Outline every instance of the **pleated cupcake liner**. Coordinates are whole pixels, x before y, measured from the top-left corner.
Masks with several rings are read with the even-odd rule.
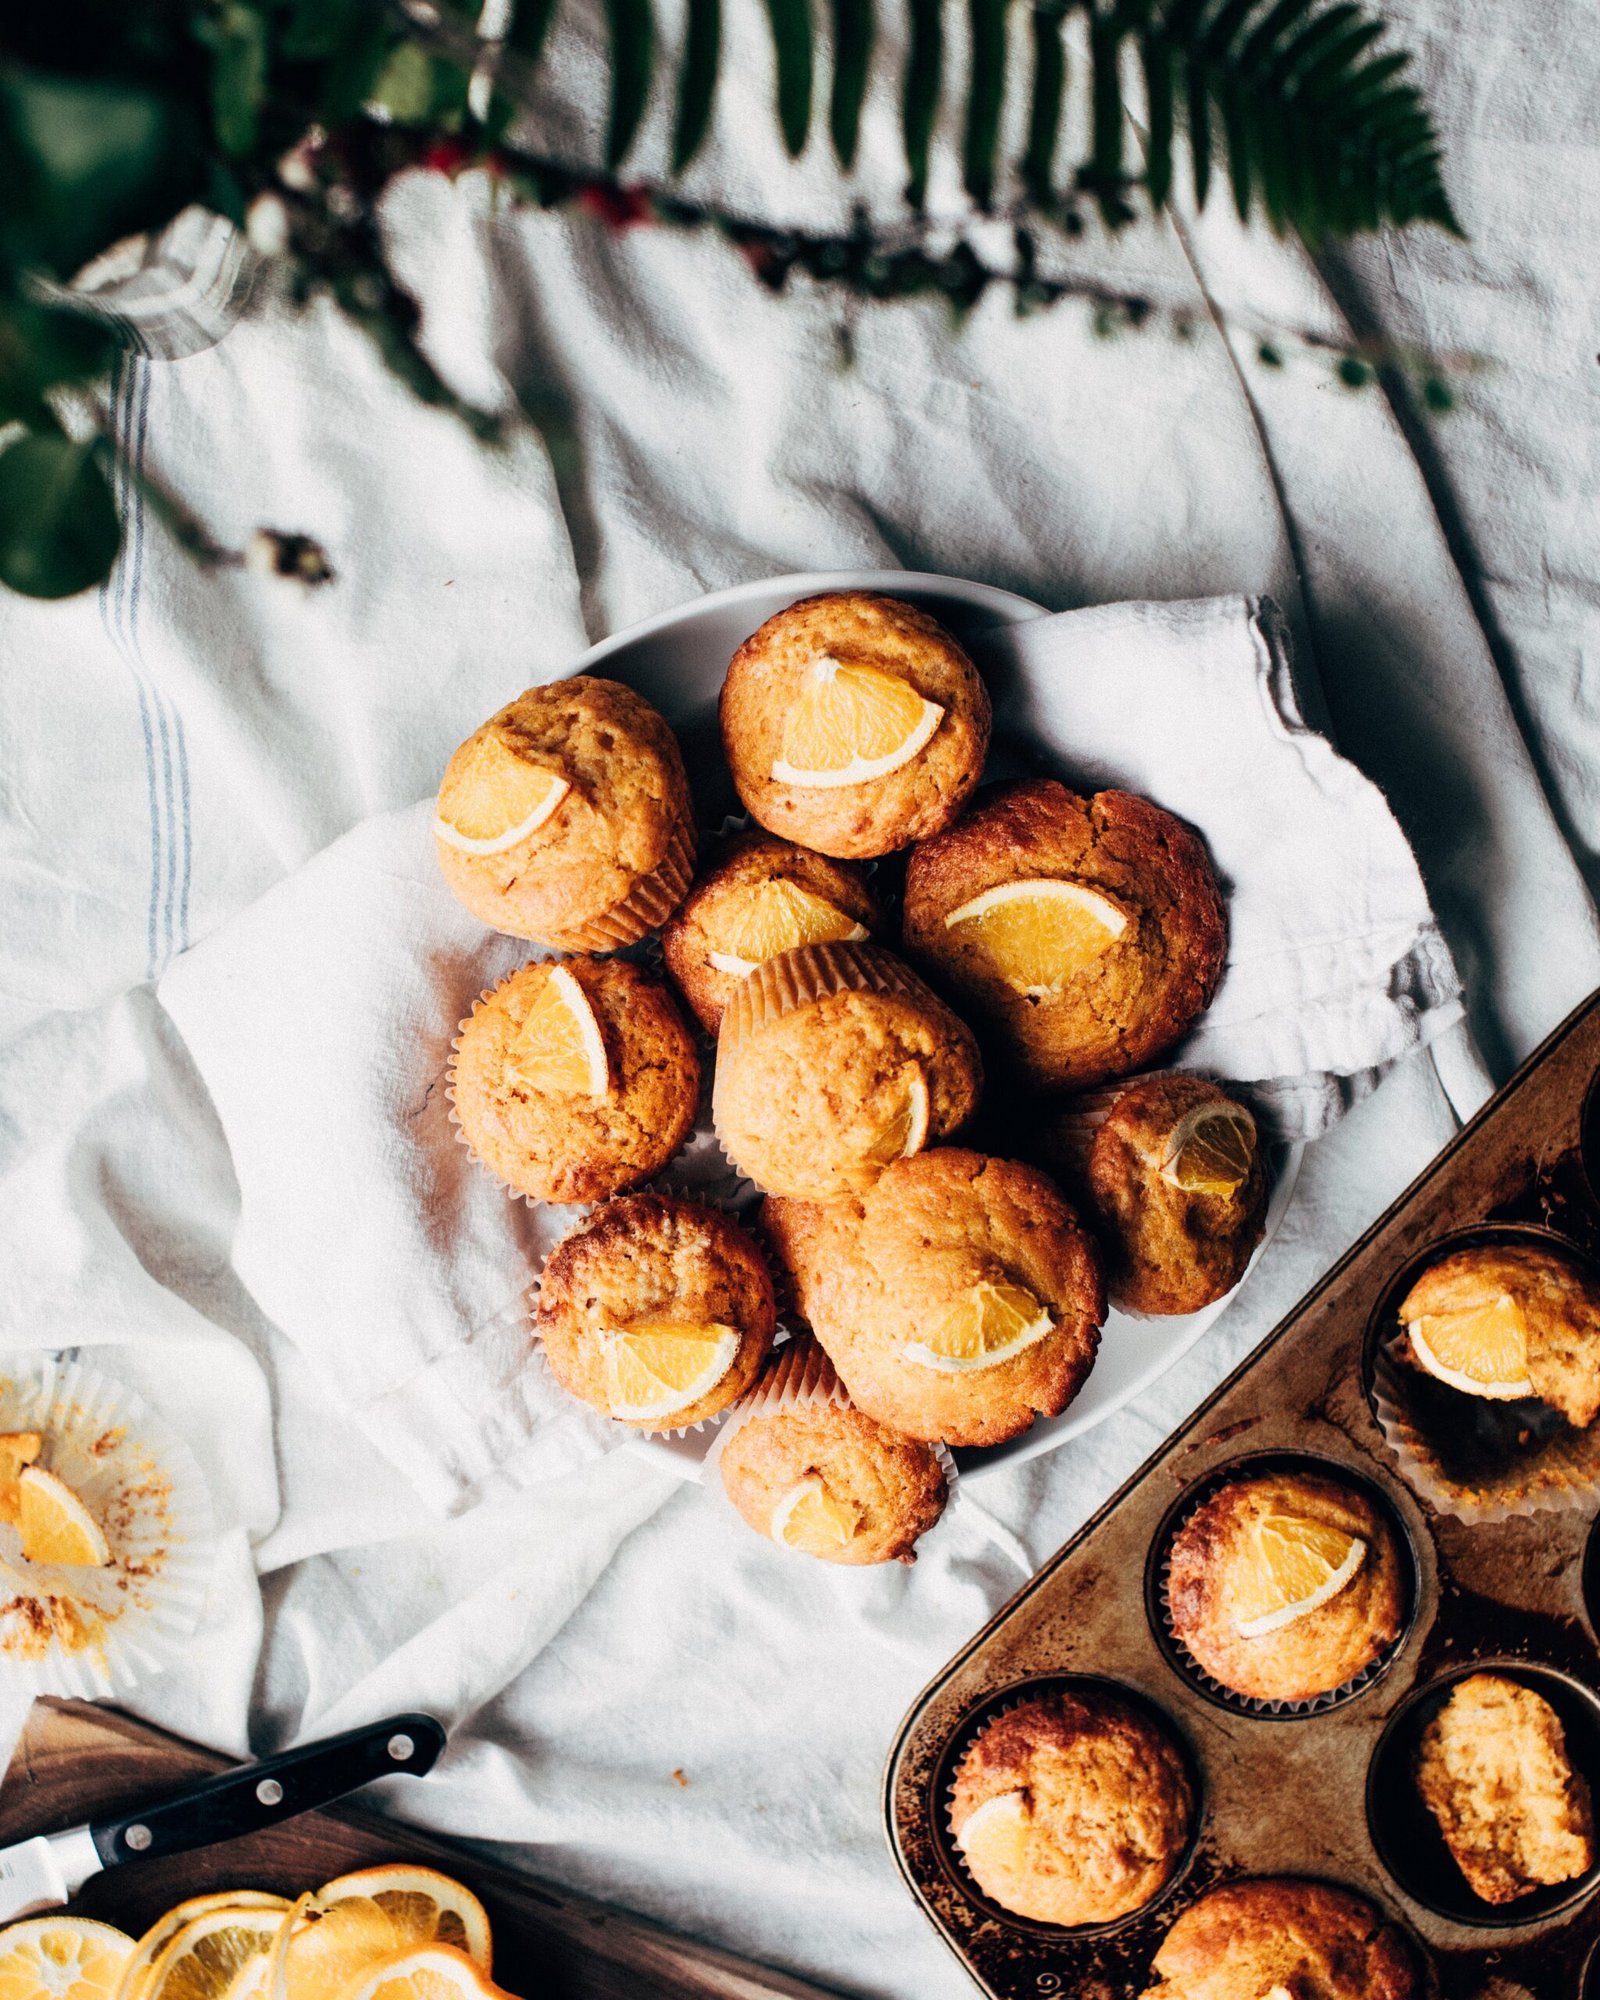
[[[0,1677],[18,1693],[95,1700],[125,1692],[173,1664],[201,1623],[215,1570],[217,1547],[211,1497],[199,1465],[183,1439],[128,1386],[82,1363],[14,1352],[0,1358],[0,1431],[38,1431],[44,1440],[39,1463],[70,1485],[103,1529],[112,1557],[105,1569],[27,1563],[21,1557],[18,1529],[0,1523]]]
[[[761,964],[738,984],[725,1010],[719,1037],[719,1054],[730,1054],[739,1044],[799,1008],[851,991],[904,996],[937,1004],[928,986],[884,947],[867,943],[827,943],[802,946]]]
[[[675,827],[662,860],[637,882],[626,897],[586,924],[565,931],[544,933],[538,941],[568,952],[611,953],[635,944],[666,921],[682,901],[692,881],[698,853],[698,833],[691,817],[683,820]]]

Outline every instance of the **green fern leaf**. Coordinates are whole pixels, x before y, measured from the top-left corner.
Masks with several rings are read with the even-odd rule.
[[[858,143],[860,118],[869,72],[875,32],[873,0],[833,0],[833,74],[830,104],[830,130],[837,158],[847,171],[853,166]]]
[[[1141,51],[1146,94],[1148,132],[1146,178],[1152,202],[1160,209],[1169,200],[1172,182],[1172,146],[1174,126],[1174,78],[1170,45],[1155,37],[1145,37]]]
[[[809,132],[813,79],[813,34],[809,0],[766,0],[777,68],[777,104],[780,125],[788,154],[793,158],[803,150]]]
[[[681,58],[672,154],[672,171],[679,174],[695,159],[709,127],[719,68],[721,31],[721,0],[687,0],[684,47]]]
[[[1006,69],[1006,0],[969,0],[970,48],[971,64],[963,161],[965,186],[979,208],[987,210],[992,201],[996,147],[1003,104]]]
[[[919,209],[925,202],[929,147],[939,99],[943,63],[942,0],[909,0],[909,40],[902,100],[903,135],[908,171],[907,200]]]
[[[649,0],[606,0],[611,50],[611,87],[606,159],[608,167],[616,169],[631,148],[647,101],[654,62],[654,22]]]
[[[1122,172],[1124,118],[1119,67],[1121,43],[1120,23],[1115,13],[1097,10],[1091,20],[1090,37],[1092,116],[1092,165],[1104,208],[1109,202],[1110,192]]]
[[[1030,199],[1038,206],[1047,207],[1054,199],[1054,160],[1058,142],[1066,81],[1066,64],[1060,11],[1041,6],[1032,11],[1033,70],[1027,143],[1021,166],[1022,177]]]

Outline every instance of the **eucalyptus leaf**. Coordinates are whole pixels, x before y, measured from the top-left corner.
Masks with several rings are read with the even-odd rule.
[[[120,526],[108,483],[96,459],[97,439],[75,442],[58,433],[29,433],[0,453],[0,582],[28,597],[62,599],[97,584],[109,573],[120,545]]]

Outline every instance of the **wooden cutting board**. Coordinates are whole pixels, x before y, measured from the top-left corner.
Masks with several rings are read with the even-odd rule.
[[[494,1926],[496,1979],[523,2000],[819,2000],[832,2000],[824,1989],[761,1967],[569,1892],[538,1883],[422,1832],[343,1806],[300,1817],[268,1832],[175,1858],[125,1863],[94,1878],[71,1907],[136,1935],[183,1897],[247,1886],[294,1896],[342,1873],[384,1861],[408,1860],[442,1869],[466,1883],[485,1903]],[[229,1761],[110,1709],[70,1702],[39,1701],[0,1791],[0,1845],[144,1803],[227,1766]]]

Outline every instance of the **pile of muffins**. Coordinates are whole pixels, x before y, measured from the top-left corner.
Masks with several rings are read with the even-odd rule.
[[[1048,777],[979,789],[990,741],[989,695],[964,649],[922,610],[886,596],[849,592],[806,599],[767,621],[732,657],[719,710],[727,767],[751,823],[704,854],[679,745],[661,715],[625,685],[584,676],[529,690],[485,724],[449,759],[434,826],[445,880],[483,922],[547,950],[483,995],[461,1027],[448,1082],[460,1137],[510,1192],[536,1201],[597,1204],[544,1264],[532,1317],[543,1355],[561,1386],[620,1424],[662,1432],[726,1417],[716,1457],[727,1494],[753,1528],[788,1547],[841,1563],[905,1559],[944,1506],[952,1446],[997,1444],[1066,1409],[1092,1369],[1108,1297],[1135,1314],[1196,1312],[1237,1284],[1263,1232],[1268,1187],[1265,1153],[1249,1108],[1217,1084],[1187,1073],[1139,1074],[1175,1047],[1217,990],[1227,946],[1223,898],[1200,836],[1155,803],[1117,790],[1083,798]],[[711,1120],[726,1156],[764,1199],[749,1220],[645,1186],[666,1170],[694,1130],[712,1037]]]

